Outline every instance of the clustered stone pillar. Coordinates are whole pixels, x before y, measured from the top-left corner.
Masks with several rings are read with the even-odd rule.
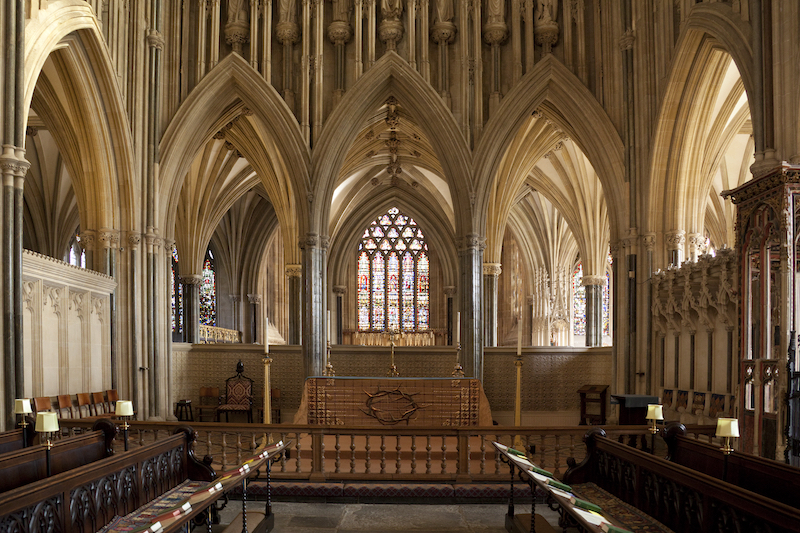
[[[345,69],[347,65],[345,51],[345,46],[352,36],[352,28],[348,21],[349,16],[347,2],[344,0],[335,0],[333,3],[334,10],[333,21],[328,28],[328,38],[335,46],[336,53],[335,68],[335,87],[333,95],[334,99],[334,105],[340,101],[345,91]]]
[[[498,304],[498,278],[502,271],[500,263],[483,263],[483,270],[484,294],[484,340],[485,346],[497,346]]]
[[[277,39],[283,46],[283,97],[288,107],[293,111],[295,110],[294,91],[292,85],[293,70],[292,68],[293,62],[292,53],[293,45],[300,41],[300,28],[296,21],[296,9],[294,0],[280,0],[279,5],[279,21],[275,27],[275,34]]]
[[[337,285],[332,288],[336,298],[335,307],[336,314],[335,321],[335,326],[333,338],[331,340],[332,343],[341,344],[343,343],[343,319],[344,303],[343,301],[346,290],[346,286]]]
[[[603,316],[603,290],[606,280],[605,276],[583,276],[581,283],[585,287],[586,301],[586,329],[585,346],[592,347],[602,346]]]
[[[285,266],[285,272],[288,279],[288,291],[289,323],[288,344],[292,344],[297,345],[301,344],[302,324],[302,293],[303,289],[302,280],[302,265],[296,264],[290,264]]]
[[[304,358],[306,376],[321,376],[325,370],[326,348],[325,320],[326,316],[326,293],[324,289],[326,284],[326,264],[327,250],[329,242],[327,237],[321,237],[317,233],[309,232],[301,243],[303,258],[303,301],[305,308],[303,315],[303,338],[302,347]]]
[[[250,338],[250,342],[253,343],[260,342],[260,337],[257,333],[258,329],[258,318],[260,316],[261,295],[257,294],[247,294],[248,300],[250,307],[250,322],[249,326]]]
[[[476,234],[470,234],[465,237],[459,254],[461,261],[461,327],[462,365],[466,376],[482,380],[483,376],[483,335],[482,318],[483,253],[485,246],[485,239]]]
[[[665,235],[666,245],[668,253],[668,264],[675,266],[679,266],[683,259],[683,250],[685,239],[685,233],[682,229],[678,231],[670,232]]]
[[[432,40],[438,44],[439,52],[439,65],[438,72],[439,94],[448,108],[452,108],[449,79],[449,62],[448,45],[454,42],[457,31],[456,25],[452,21],[454,14],[452,4],[452,0],[437,0],[436,3],[434,22],[431,33]]]
[[[454,297],[456,293],[456,288],[453,286],[444,286],[444,292],[446,296],[446,318],[448,327],[447,334],[447,345],[455,345],[456,341],[454,334],[455,326],[454,322],[455,318],[454,307]]]

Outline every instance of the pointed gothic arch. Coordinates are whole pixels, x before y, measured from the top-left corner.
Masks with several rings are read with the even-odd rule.
[[[470,163],[472,156],[453,116],[434,89],[403,59],[394,52],[387,52],[358,81],[348,92],[328,118],[312,155],[313,194],[311,226],[322,234],[327,234],[329,213],[339,171],[343,164],[350,146],[366,122],[390,96],[395,96],[405,111],[415,118],[429,140],[440,162],[452,196],[456,221],[456,234],[463,233],[471,228],[470,215],[472,209],[470,205],[471,177]]]

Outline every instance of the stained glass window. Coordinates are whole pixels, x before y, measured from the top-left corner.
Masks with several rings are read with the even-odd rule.
[[[573,319],[573,335],[582,336],[586,334],[586,294],[585,287],[581,284],[583,275],[581,262],[579,263],[573,272],[572,277],[573,303],[572,301]],[[610,273],[608,269],[606,271],[606,281],[602,288],[602,336],[610,336]],[[611,264],[611,256],[609,255],[609,264]]]
[[[572,277],[573,301],[573,335],[584,336],[586,333],[586,294],[585,287],[581,283],[583,274],[582,271],[582,264],[579,263],[573,272]]]
[[[360,331],[414,331],[429,329],[429,266],[428,247],[423,233],[414,220],[393,207],[385,214],[375,219],[364,233],[358,247],[357,276],[358,327]]]
[[[173,248],[172,252],[171,287],[172,323],[172,329],[173,333],[182,333],[183,317],[183,287],[180,282],[179,273],[179,263],[177,249]]]
[[[213,255],[210,249],[206,253],[203,266],[203,279],[200,288],[200,323],[205,325],[212,326],[216,326],[216,286]]]

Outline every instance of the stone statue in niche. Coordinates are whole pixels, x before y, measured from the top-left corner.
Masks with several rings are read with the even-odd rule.
[[[398,20],[402,14],[403,10],[403,4],[402,0],[381,0],[381,4],[383,19]]]
[[[558,0],[545,0],[538,2],[536,10],[537,12],[537,23],[548,23],[556,20],[558,7]]]
[[[249,4],[248,0],[228,0],[227,20],[228,24],[241,23],[247,24],[248,20]]]
[[[486,6],[487,10],[487,23],[490,24],[504,23],[505,5],[505,0],[487,0]]]
[[[296,23],[296,5],[295,0],[279,0],[279,22],[287,22]]]
[[[435,4],[434,22],[449,22],[454,18],[453,4],[452,0],[437,0]]]
[[[349,11],[350,7],[349,0],[333,0],[333,21],[348,21]]]

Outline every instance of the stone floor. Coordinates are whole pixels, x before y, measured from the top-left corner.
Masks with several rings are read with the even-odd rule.
[[[507,506],[503,504],[457,504],[451,505],[391,504],[297,503],[277,502],[272,505],[275,516],[274,533],[381,533],[385,532],[398,533],[405,532],[412,533],[505,533],[504,522]],[[231,501],[221,515],[221,521],[226,524],[241,511],[241,501]],[[537,513],[541,514],[556,527],[558,515],[543,505],[537,505]],[[263,510],[263,502],[248,502],[248,509]],[[526,504],[524,509],[518,508],[519,512],[531,512]]]

